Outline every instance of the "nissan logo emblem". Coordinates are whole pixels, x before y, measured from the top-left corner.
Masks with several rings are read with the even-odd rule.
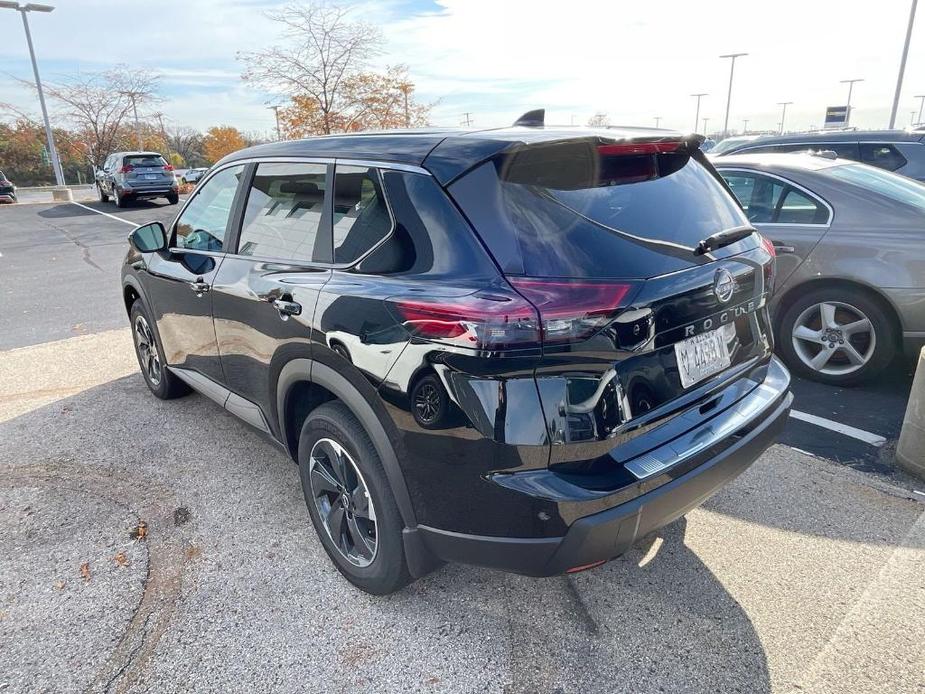
[[[731,272],[723,267],[715,272],[713,287],[713,291],[718,300],[722,303],[728,302],[732,297],[736,286],[736,282]]]

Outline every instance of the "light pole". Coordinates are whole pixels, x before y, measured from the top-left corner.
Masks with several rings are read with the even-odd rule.
[[[656,116],[658,117],[654,117],[655,123],[655,127],[658,129],[661,118],[660,116]]]
[[[780,123],[780,129],[779,131],[782,135],[784,131],[784,126],[786,114],[787,106],[792,104],[794,102],[778,102],[778,105],[782,105],[782,115]]]
[[[918,113],[918,117],[916,123],[921,125],[923,114],[923,106],[925,106],[925,95],[916,95],[914,98],[920,99],[920,105]]]
[[[705,117],[701,120],[703,120],[703,134],[707,136],[707,124],[710,119],[709,117]]]
[[[729,83],[727,97],[727,101],[723,132],[725,138],[728,134],[728,123],[730,111],[732,87],[733,81],[735,63],[737,58],[749,55],[745,52],[741,53],[728,54],[719,56],[721,58],[731,58]]]
[[[748,132],[748,125],[749,119],[743,119],[743,134],[747,134]]]
[[[891,112],[889,128],[894,129],[901,91],[905,67],[907,59],[916,11],[918,0],[912,0],[905,41],[900,64],[896,87]]]
[[[49,152],[58,187],[66,185],[55,145],[53,134],[50,124],[43,92],[27,17],[27,13],[32,11],[48,13],[54,10],[54,6],[31,3],[21,5],[16,1],[0,0],[0,9],[11,9],[19,11],[21,15],[31,59],[38,94],[43,117]]]
[[[276,125],[277,141],[281,141],[281,133],[279,115],[279,105],[272,105],[267,107],[275,112]]]
[[[701,101],[701,98],[708,95],[708,93],[698,93],[694,94],[690,94],[697,99],[696,103],[695,122],[694,131],[696,131],[698,127],[699,121],[699,117]]]
[[[849,88],[846,107],[846,118],[845,123],[846,127],[850,122],[851,110],[851,100],[853,89],[853,83],[864,81],[864,78],[858,78],[856,79],[842,80],[839,82],[849,84]]]
[[[117,93],[124,95],[129,99],[133,110],[136,145],[139,151],[144,150],[138,115],[136,101],[138,97],[143,96],[144,92],[129,90],[124,90]]]

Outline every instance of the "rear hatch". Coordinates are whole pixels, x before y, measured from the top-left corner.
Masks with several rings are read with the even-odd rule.
[[[704,402],[748,368],[769,359],[772,345],[765,306],[773,280],[773,250],[749,227],[747,219],[693,141],[670,139],[610,142],[597,137],[520,146],[474,168],[447,188],[494,256],[511,285],[538,310],[543,349],[534,372],[553,446],[550,463],[587,462],[625,447],[626,456],[637,455],[665,440],[674,429],[660,426],[678,417],[700,412]]]
[[[123,162],[120,172],[124,174],[126,183],[131,187],[160,186],[172,183],[174,179],[173,167],[158,153],[127,155],[123,157]]]

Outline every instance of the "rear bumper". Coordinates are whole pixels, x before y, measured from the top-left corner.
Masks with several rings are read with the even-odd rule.
[[[420,526],[418,530],[424,545],[433,556],[441,560],[480,565],[532,576],[549,576],[564,573],[569,569],[615,558],[628,550],[635,542],[651,532],[675,520],[703,502],[745,470],[775,441],[786,422],[793,398],[789,391],[789,376],[780,364],[775,364],[785,376],[774,385],[778,389],[769,398],[768,387],[745,398],[737,409],[752,416],[742,418],[739,426],[723,440],[733,443],[681,476],[627,502],[574,521],[562,538],[513,538],[470,535]],[[715,447],[711,445],[706,451],[707,456]]]

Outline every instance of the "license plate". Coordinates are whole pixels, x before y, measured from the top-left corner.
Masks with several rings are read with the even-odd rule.
[[[732,364],[727,343],[729,336],[728,325],[724,327],[689,338],[675,344],[674,346],[682,387],[686,388],[706,378],[727,368]]]
[[[146,174],[145,177],[146,180],[156,180],[160,177],[156,174]]]

